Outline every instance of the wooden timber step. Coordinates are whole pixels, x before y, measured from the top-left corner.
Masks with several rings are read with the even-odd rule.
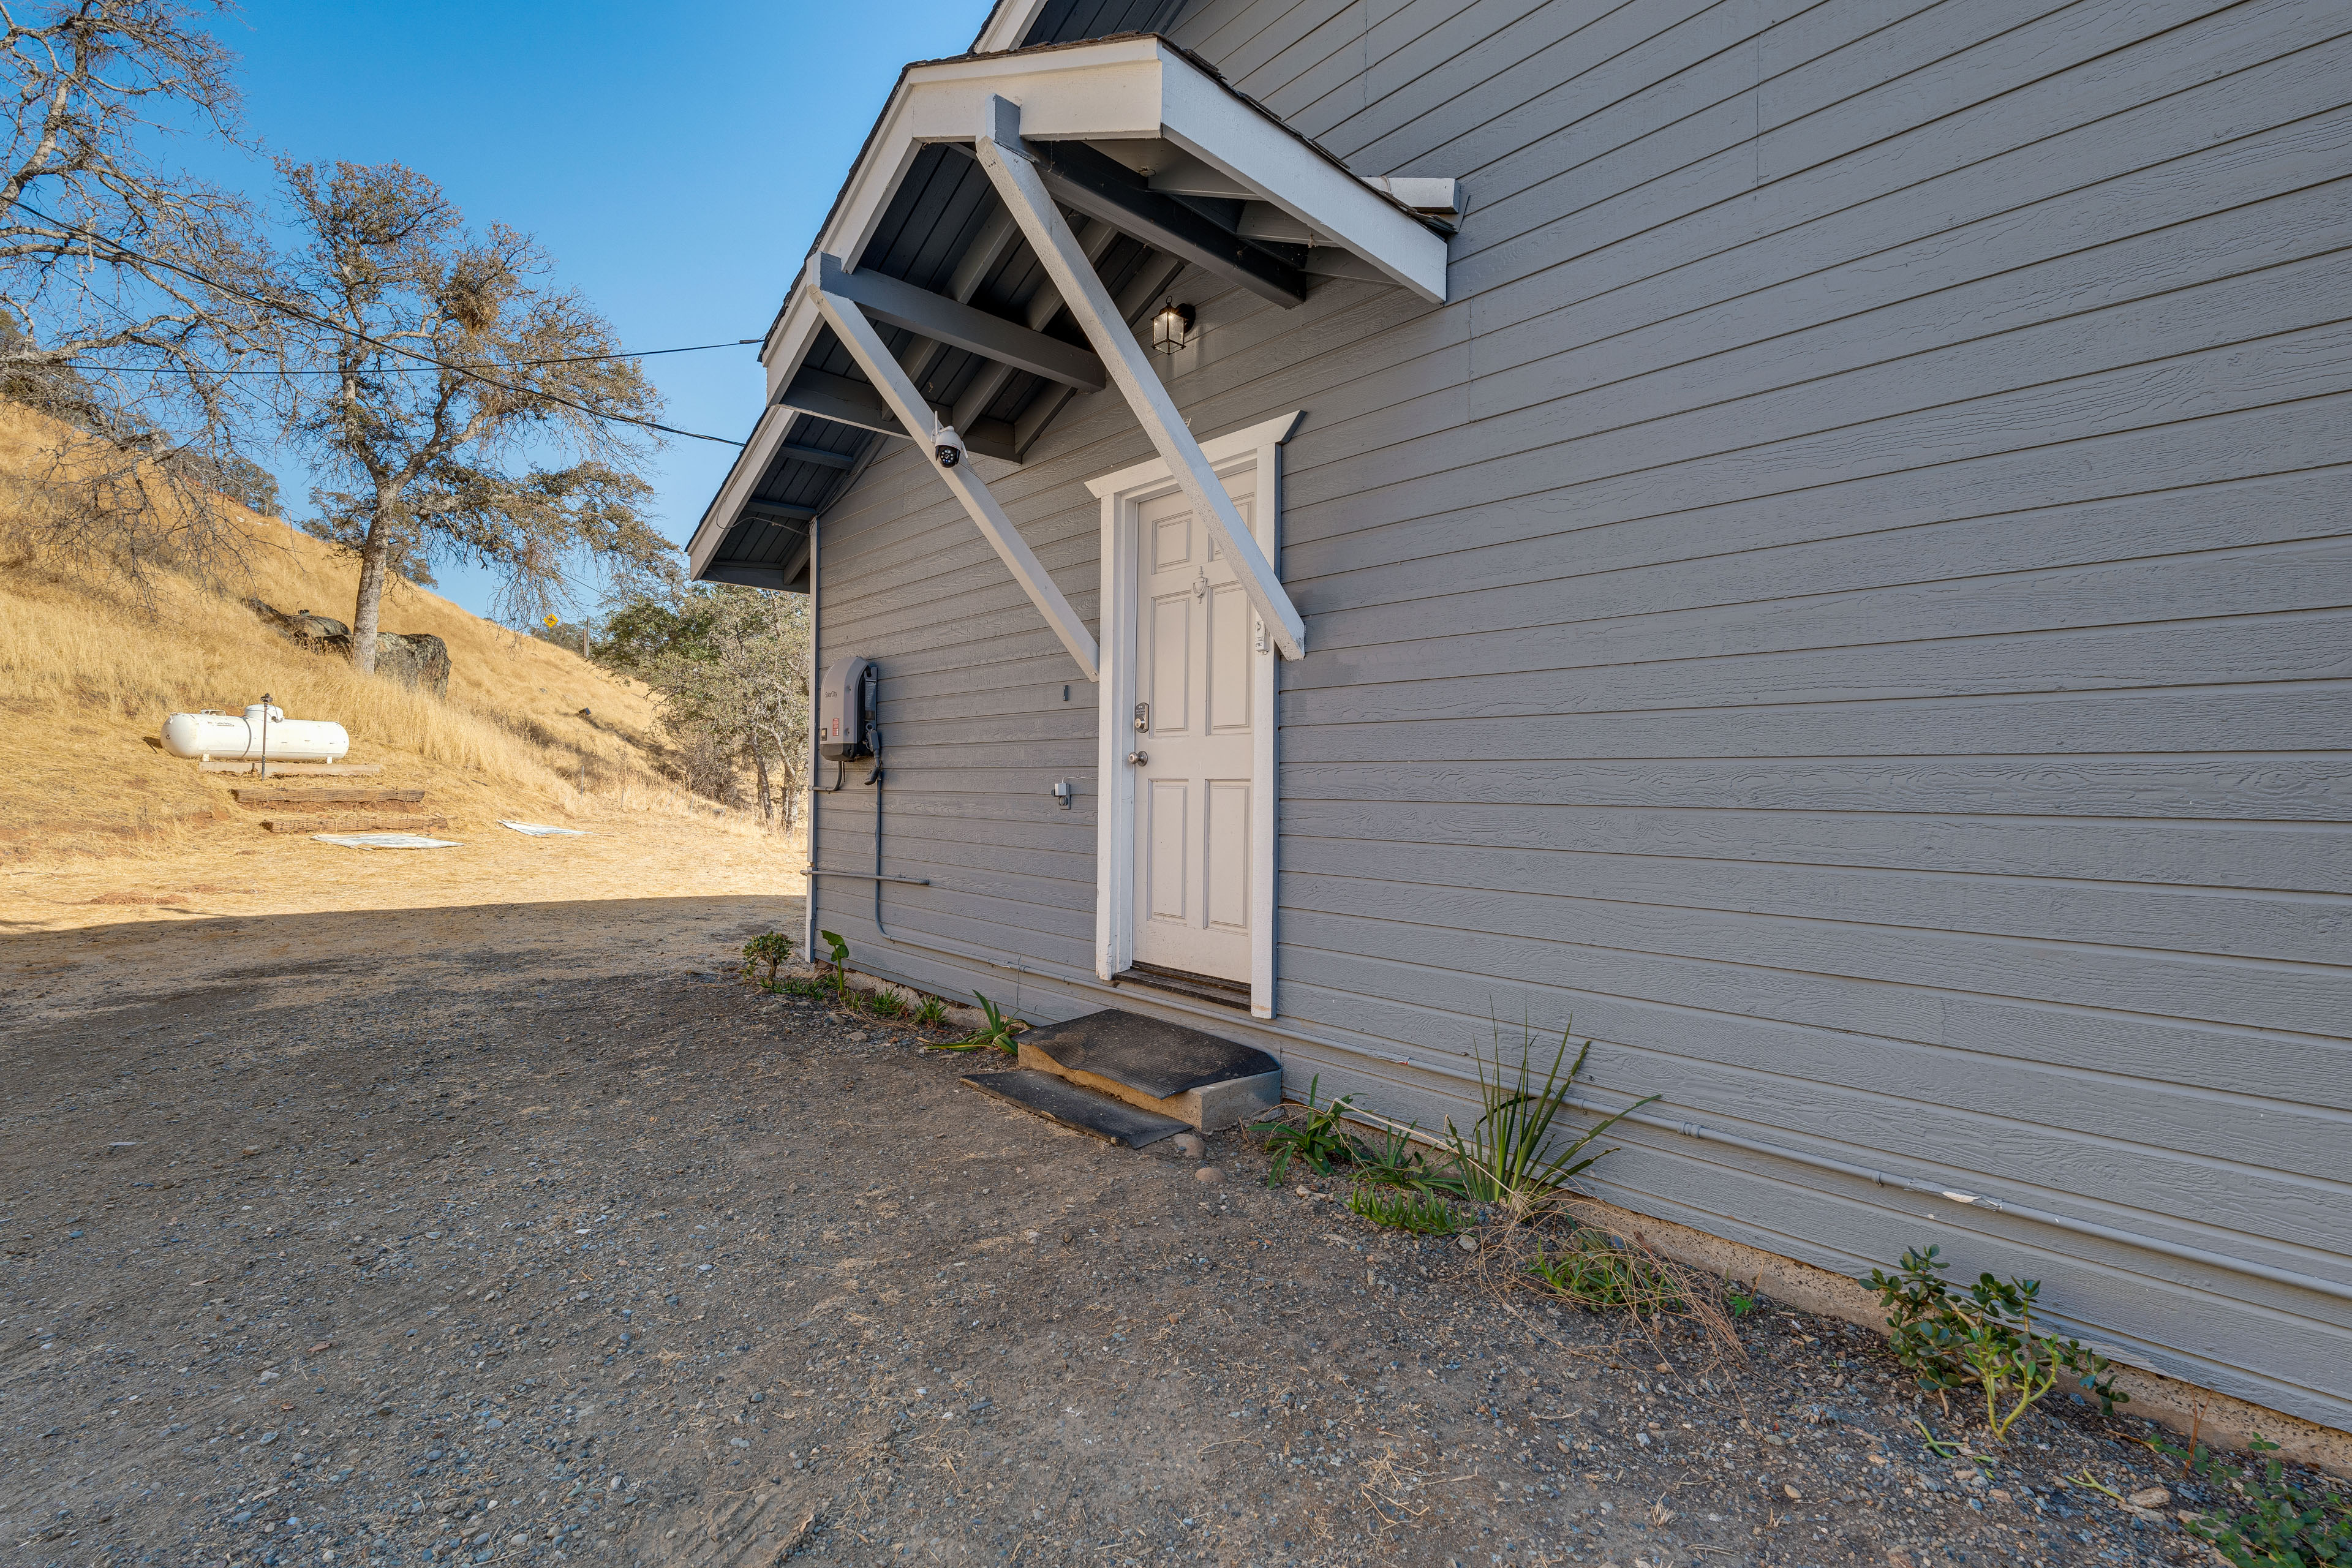
[[[1213,1131],[1275,1109],[1282,1098],[1282,1065],[1266,1052],[1189,1027],[1111,1008],[1090,1014],[1019,1042],[1020,1067],[1062,1078],[1075,1086],[1113,1097],[1137,1109]]]
[[[1184,1121],[1138,1108],[1113,1097],[1086,1089],[1051,1073],[1024,1069],[968,1075],[961,1081],[1015,1108],[1103,1140],[1116,1146],[1142,1147],[1187,1130]]]
[[[1251,1007],[1251,988],[1246,983],[1138,963],[1112,976],[1112,984],[1172,994],[1192,1000],[1231,1009],[1247,1016]]]
[[[354,786],[327,786],[307,789],[262,785],[235,788],[230,792],[239,805],[250,807],[271,806],[310,806],[327,805],[370,805],[422,802],[425,792],[422,787],[392,789]]]
[[[367,764],[272,762],[268,764],[268,776],[371,776],[382,773],[383,764]],[[251,775],[260,773],[260,764],[252,760],[208,760],[200,761],[200,772]]]
[[[425,831],[447,827],[446,816],[402,813],[363,816],[281,816],[266,818],[260,824],[268,832],[287,834],[340,833],[378,831]]]

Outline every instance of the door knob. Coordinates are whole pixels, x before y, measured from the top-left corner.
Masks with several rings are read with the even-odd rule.
[[[1126,762],[1132,766],[1138,766],[1147,764],[1149,761],[1148,753],[1141,751],[1137,751],[1127,753]]]

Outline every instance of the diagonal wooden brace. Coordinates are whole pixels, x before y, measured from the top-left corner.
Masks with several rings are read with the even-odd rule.
[[[821,270],[832,257],[812,257],[805,279],[824,317],[901,424],[913,435],[923,460],[930,461],[1088,679],[1098,679],[1099,658],[1096,640],[996,501],[969,459],[950,468],[941,467],[929,448],[934,414],[857,304],[822,288]]]
[[[1304,622],[1192,434],[1055,204],[1019,136],[1019,108],[1001,97],[989,99],[975,149],[995,188],[1185,496],[1207,523],[1282,657],[1296,660],[1305,654]]]

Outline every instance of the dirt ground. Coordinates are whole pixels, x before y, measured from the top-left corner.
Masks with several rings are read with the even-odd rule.
[[[212,931],[203,944],[149,947],[139,934],[145,984],[170,982],[155,966],[194,962],[198,974],[219,963],[211,943],[235,937],[243,923],[229,917],[438,909],[542,908],[585,900],[627,900],[651,907],[668,898],[737,895],[761,900],[799,893],[807,859],[804,837],[771,835],[738,819],[704,821],[597,805],[555,825],[585,830],[583,837],[533,837],[502,826],[488,815],[458,815],[431,837],[457,843],[456,848],[399,851],[354,849],[319,842],[306,834],[268,834],[248,820],[215,824],[187,839],[102,857],[65,855],[0,867],[0,984],[14,988],[28,974],[7,939],[16,935],[140,923],[186,924]],[[668,942],[680,934],[655,921],[633,938]],[[430,921],[403,928],[434,946]],[[59,994],[91,998],[104,994],[71,989]]]
[[[0,1542],[19,1563],[841,1563],[1588,1564],[2047,1564],[2210,1561],[2170,1514],[2198,1497],[2141,1442],[2147,1426],[2053,1401],[1983,1470],[1922,1440],[1974,1429],[1915,1397],[1873,1336],[1762,1305],[1738,1320],[1738,1348],[1545,1303],[1452,1242],[1399,1240],[1349,1214],[1331,1183],[1267,1188],[1254,1139],[1219,1136],[1200,1161],[1109,1148],[992,1102],[956,1081],[971,1059],[919,1050],[908,1032],[755,990],[722,966],[749,934],[797,928],[796,899],[741,892],[537,903],[515,871],[501,901],[343,912],[89,905],[79,882],[17,898],[0,942],[0,1026],[7,1068],[0,1177]],[[2134,1512],[2071,1477],[2082,1472],[2117,1490],[2168,1484],[2167,1506]],[[92,927],[76,910],[151,917]]]

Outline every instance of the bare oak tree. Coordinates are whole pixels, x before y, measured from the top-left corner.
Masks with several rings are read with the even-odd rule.
[[[186,130],[235,141],[237,106],[230,56],[202,25],[215,6],[174,0],[57,0],[0,6],[0,72],[5,72],[5,147],[0,150],[0,393],[43,409],[81,433],[59,457],[58,478],[73,479],[80,503],[59,521],[68,540],[139,558],[165,549],[201,563],[227,539],[220,498],[257,499],[237,448],[261,403],[234,373],[271,363],[276,324],[255,293],[265,269],[249,205],[240,196],[170,168],[158,156],[169,135]]]
[[[567,563],[584,556],[659,575],[676,552],[641,516],[658,396],[600,318],[576,295],[544,282],[551,263],[530,237],[500,226],[474,233],[434,182],[401,165],[281,165],[301,247],[278,270],[271,294],[287,323],[287,425],[328,479],[312,496],[321,513],[311,531],[353,550],[362,568],[352,625],[352,662],[372,672],[387,574],[449,556],[495,568],[504,580],[500,612],[512,617],[546,610],[561,596]]]

